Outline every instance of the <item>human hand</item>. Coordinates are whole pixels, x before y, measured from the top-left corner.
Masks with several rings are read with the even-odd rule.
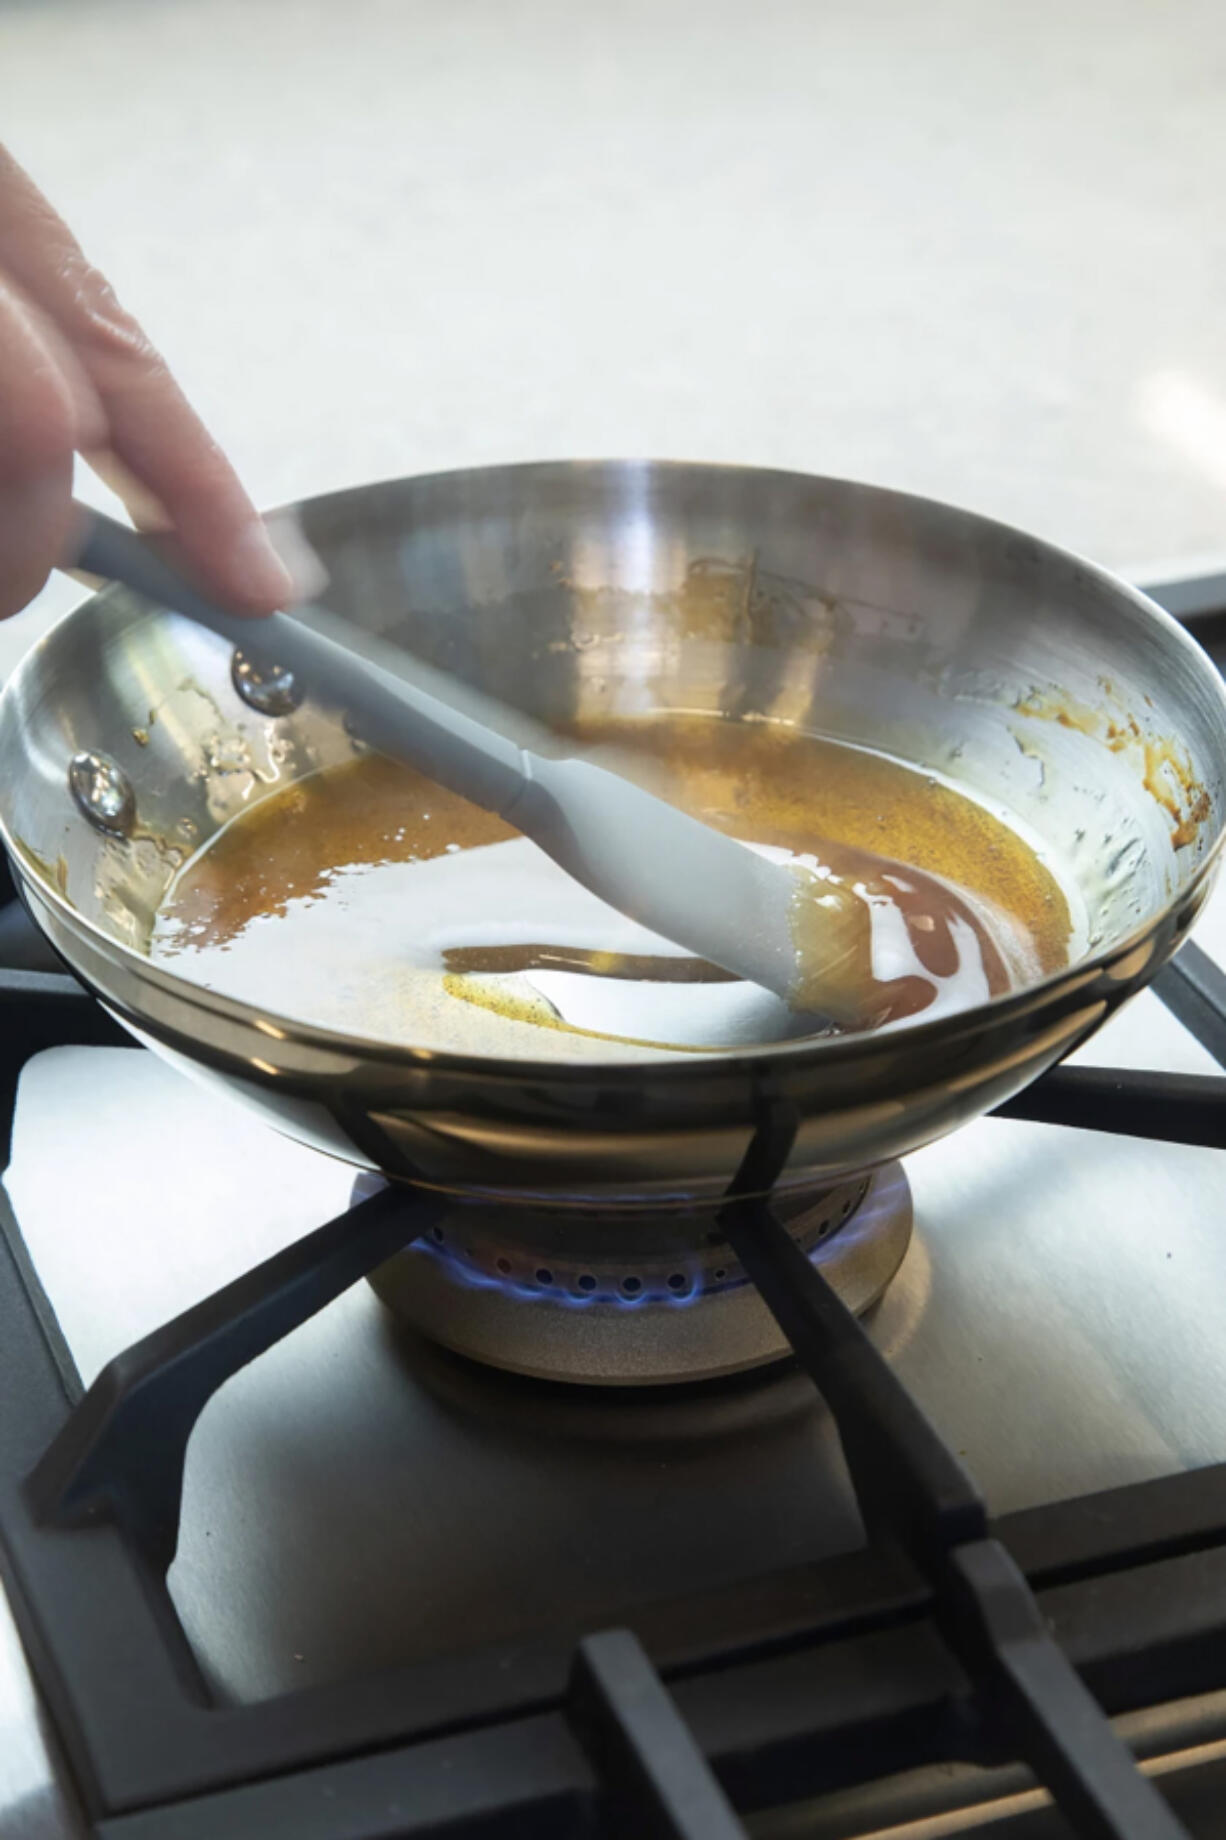
[[[0,146],[0,619],[30,601],[71,547],[73,457],[79,453],[120,493],[139,523],[170,531],[185,564],[206,588],[240,613],[265,614],[293,599],[294,584],[239,480],[137,323],[121,308],[106,280],[89,264],[68,229],[17,163]]]

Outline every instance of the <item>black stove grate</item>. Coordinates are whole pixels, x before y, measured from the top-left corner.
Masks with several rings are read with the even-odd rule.
[[[244,1706],[213,1704],[165,1588],[176,1541],[186,1439],[219,1384],[432,1224],[432,1203],[385,1191],[287,1249],[123,1353],[84,1393],[6,1206],[0,1227],[0,1543],[12,1605],[90,1820],[102,1840],[236,1840],[278,1833],[312,1837],[661,1835],[683,1840],[733,1840],[757,1814],[934,1760],[1027,1765],[1080,1834],[1107,1840],[1160,1840],[1186,1831],[1110,1725],[1112,1716],[1226,1686],[1226,1464],[990,1521],[980,1494],[876,1348],[760,1198],[790,1144],[791,1120],[764,1092],[759,1128],[722,1214],[723,1228],[835,1418],[866,1529],[865,1549],[733,1590],[647,1607],[628,1630],[470,1654]],[[1004,1115],[1226,1148],[1226,1079],[1058,1068],[1001,1110]],[[0,1128],[9,1132],[20,1067],[39,1049],[65,1042],[128,1043],[70,977],[42,969],[9,910],[0,914],[0,1012]],[[1226,1067],[1226,978],[1191,945],[1154,987],[1172,1011]],[[1226,625],[1225,581],[1183,596],[1182,616],[1204,610],[1207,638]],[[1181,1800],[1205,1795],[1203,1769]]]

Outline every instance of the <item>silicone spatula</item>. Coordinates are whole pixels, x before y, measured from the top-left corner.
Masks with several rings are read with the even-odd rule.
[[[97,512],[81,507],[74,550],[63,566],[124,584],[161,606],[180,612],[236,646],[292,671],[298,688],[326,706],[341,707],[364,740],[510,823],[597,897],[662,937],[806,1010],[818,1009],[833,1022],[851,1019],[838,968],[856,951],[865,912],[858,902],[826,898],[829,932],[829,989],[822,979],[820,1005],[801,992],[812,989],[812,972],[800,964],[793,932],[794,904],[805,895],[801,874],[730,838],[581,753],[560,754],[558,739],[529,719],[315,605],[256,619],[233,616],[200,594],[145,537]]]

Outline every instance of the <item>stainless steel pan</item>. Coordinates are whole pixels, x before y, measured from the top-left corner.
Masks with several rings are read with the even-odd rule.
[[[138,1037],[187,1071],[250,1101],[281,1129],[357,1164],[474,1195],[625,1204],[717,1195],[737,1167],[763,1097],[785,1100],[801,1120],[786,1181],[825,1182],[908,1151],[1005,1099],[1077,1044],[1158,970],[1191,925],[1211,883],[1226,807],[1226,697],[1212,664],[1161,610],[1091,565],[993,522],[924,500],[843,482],[746,469],[629,462],[514,467],[450,474],[352,490],[306,504],[302,522],[329,569],[335,610],[548,721],[678,709],[774,720],[885,749],[1012,810],[1042,837],[1085,901],[1089,938],[1083,959],[1042,984],[963,1013],[874,1035],[630,1064],[502,1061],[364,1041],[226,999],[149,962],[140,946],[175,866],[245,804],[353,750],[343,710],[277,700],[262,714],[238,696],[226,645],[177,616],[112,589],[79,606],[21,664],[0,700],[0,824],[32,915],[73,969]],[[94,752],[119,768],[109,786],[79,769],[70,791],[70,762]],[[136,821],[126,838],[100,827],[129,789]]]

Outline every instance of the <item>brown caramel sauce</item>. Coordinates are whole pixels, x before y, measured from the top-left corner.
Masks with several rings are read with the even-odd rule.
[[[1212,809],[1211,797],[1199,780],[1186,749],[1171,738],[1146,734],[1133,714],[1120,708],[1094,708],[1065,695],[1037,690],[1018,705],[1019,713],[1079,732],[1105,745],[1110,751],[1129,759],[1135,765],[1143,788],[1169,817],[1172,848],[1181,849],[1195,842]],[[1113,700],[1116,690],[1110,679],[1100,679],[1105,696]],[[1144,701],[1152,708],[1152,700],[1147,696]]]
[[[400,763],[374,753],[302,779],[264,799],[233,822],[179,874],[164,911],[185,925],[192,944],[224,945],[259,917],[284,915],[291,901],[322,895],[335,870],[363,865],[426,860],[444,853],[450,845],[468,849],[516,836],[513,828]]]
[[[989,996],[1003,995],[1013,981],[1004,957],[985,921],[953,887],[904,863],[891,863],[874,854],[823,840],[819,854],[834,883],[807,876],[792,908],[792,931],[797,950],[799,976],[795,1005],[819,1015],[838,998],[837,1014],[845,1030],[874,1028],[918,1014],[931,1005],[935,980],[956,979],[961,965],[952,923],[960,920],[973,941]],[[860,891],[866,891],[900,911],[920,969],[885,980],[874,975],[869,909]]]
[[[859,882],[900,907],[919,966],[936,978],[950,977],[958,968],[950,922],[956,919],[974,935],[991,995],[1023,976],[1044,976],[1066,963],[1071,926],[1067,903],[1055,877],[1007,824],[960,793],[894,761],[775,725],[729,722],[710,717],[673,715],[584,725],[582,743],[607,750],[611,763],[715,826],[744,839],[817,856],[836,881],[814,887],[819,898]],[[224,947],[258,919],[285,914],[289,903],[324,895],[337,870],[418,861],[513,838],[512,828],[401,764],[371,754],[285,787],[233,822],[180,873],[163,913],[178,925],[178,946]],[[551,965],[565,970],[578,958],[595,975],[726,982],[726,975],[690,960],[617,959],[551,945],[544,915],[540,942],[445,952],[439,969],[449,993],[523,1021],[563,1028],[490,984],[489,975]],[[843,965],[829,965],[829,929],[814,932],[812,1006],[819,1009],[822,979],[833,976],[857,995],[863,1028],[918,1012],[930,1001],[933,987],[921,976],[874,981],[862,902],[856,901]],[[803,960],[809,935],[802,902],[795,926]],[[1017,950],[1001,952],[1002,928]]]

